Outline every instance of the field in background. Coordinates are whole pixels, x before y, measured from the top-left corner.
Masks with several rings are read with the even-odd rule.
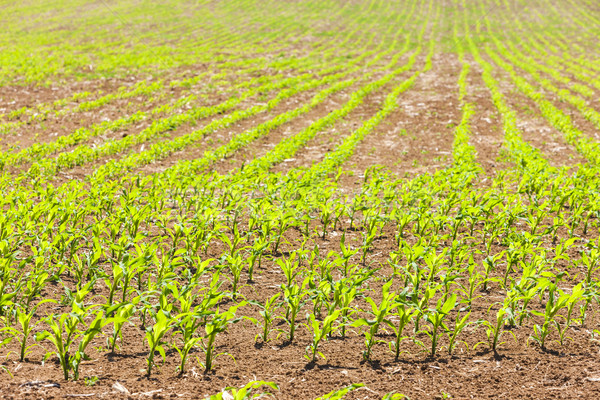
[[[0,9],[0,242],[0,398],[116,397],[230,399],[235,390],[249,384],[255,396],[267,391],[281,399],[576,398],[599,398],[600,222],[600,6],[593,0],[314,0],[100,1],[63,0],[3,3]]]

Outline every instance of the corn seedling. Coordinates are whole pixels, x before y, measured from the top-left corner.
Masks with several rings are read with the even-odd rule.
[[[163,340],[164,337],[171,328],[175,321],[172,319],[161,309],[156,314],[156,320],[154,324],[146,328],[146,339],[148,344],[149,350],[147,358],[147,367],[146,372],[147,376],[151,376],[152,369],[155,364],[154,361],[155,353],[158,352],[165,361],[166,357],[166,352],[164,347],[167,343]]]
[[[431,324],[430,329],[423,330],[431,340],[431,345],[430,356],[434,358],[437,350],[437,345],[441,336],[449,330],[444,321],[450,312],[455,307],[456,303],[457,295],[454,294],[444,301],[441,299],[438,300],[435,308],[430,308],[425,314],[425,320]]]
[[[222,312],[216,311],[210,316],[205,326],[205,335],[202,342],[202,346],[205,353],[205,359],[204,364],[200,363],[204,368],[206,372],[211,371],[214,366],[215,359],[221,355],[228,355],[233,358],[230,354],[226,353],[215,354],[215,341],[218,334],[224,332],[232,324],[239,322],[241,318],[236,316],[235,314],[238,308],[243,306],[247,303],[243,301]]]
[[[241,388],[225,387],[222,392],[212,395],[204,400],[248,400],[266,397],[267,396],[275,396],[271,393],[263,390],[258,390],[265,386],[266,386],[274,390],[279,390],[279,386],[273,382],[257,381],[252,381]]]
[[[396,292],[390,292],[390,288],[393,282],[392,279],[382,287],[382,300],[378,305],[371,297],[366,297],[365,299],[371,307],[371,310],[367,311],[375,318],[373,319],[360,318],[354,321],[350,326],[357,327],[363,326],[367,327],[367,331],[365,333],[365,341],[366,349],[363,353],[363,359],[367,361],[371,360],[371,355],[373,347],[376,343],[381,342],[376,337],[382,324],[393,325],[387,318],[394,308],[394,301],[396,297]]]
[[[327,358],[317,349],[322,340],[331,335],[334,329],[333,325],[337,320],[341,314],[341,310],[335,310],[335,311],[325,317],[325,318],[322,322],[317,320],[314,314],[309,315],[309,323],[305,324],[308,329],[312,334],[312,342],[307,347],[305,356],[309,361],[309,363],[315,363],[318,355],[325,360]]]
[[[248,303],[253,305],[259,307],[260,311],[259,312],[262,318],[262,322],[256,319],[251,317],[246,317],[253,323],[261,328],[261,332],[255,336],[255,342],[259,337],[263,343],[267,343],[270,339],[268,338],[273,330],[272,325],[275,318],[275,313],[277,308],[276,299],[277,301],[282,294],[279,292],[269,298],[264,304],[254,301],[248,301]]]
[[[350,393],[350,392],[362,387],[366,386],[365,385],[361,383],[357,383],[359,384],[353,384],[348,386],[341,389],[335,390],[325,395],[319,397],[314,400],[340,400],[344,398],[346,394]]]

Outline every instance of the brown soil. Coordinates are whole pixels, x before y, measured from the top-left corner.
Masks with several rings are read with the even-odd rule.
[[[598,127],[584,117],[582,113],[574,106],[566,102],[561,100],[557,94],[544,88],[532,78],[530,74],[516,67],[515,70],[519,71],[520,76],[525,77],[537,92],[543,93],[547,100],[553,102],[556,107],[561,110],[570,117],[576,127],[586,134],[593,136],[596,140],[600,139],[598,132]],[[549,80],[553,86],[560,90],[567,90],[573,95],[585,99],[588,107],[596,111],[600,110],[600,95],[597,90],[592,97],[586,98],[580,94],[572,90],[569,85],[564,84],[554,79],[549,75],[543,72],[539,72],[542,77]],[[529,107],[533,107],[536,111],[535,113],[539,114],[538,108],[533,101],[527,99],[527,104],[521,107],[530,114],[534,113]],[[559,72],[564,76],[568,75],[568,71],[562,70]],[[581,162],[583,158],[579,157],[574,161]],[[573,82],[578,82],[577,78],[572,77]],[[594,89],[592,85],[587,85],[590,89]],[[541,130],[547,130],[550,126],[547,128]]]
[[[432,69],[419,75],[413,86],[400,95],[397,109],[358,146],[353,155],[347,162],[348,167],[356,176],[360,176],[367,167],[378,165],[383,165],[390,171],[400,177],[408,177],[433,172],[452,163],[452,148],[454,128],[459,122],[461,118],[457,95],[457,77],[460,72],[460,63],[455,54],[437,54],[432,61]]]
[[[366,96],[361,104],[351,111],[348,116],[337,122],[331,127],[319,132],[301,149],[291,158],[271,168],[273,172],[284,172],[297,168],[305,168],[322,161],[327,153],[333,151],[342,140],[356,129],[360,127],[362,122],[366,121],[378,112],[386,96],[398,83],[403,81],[410,72],[406,72],[400,77],[396,78],[391,82],[385,85],[380,89]],[[313,122],[335,109],[341,107],[349,100],[351,91],[347,90],[346,92],[326,104],[324,108],[325,113],[316,118],[312,118]],[[288,134],[294,134],[300,131],[291,130]],[[358,85],[364,85],[364,82],[359,82]],[[372,79],[376,79],[382,77],[381,75]],[[282,139],[285,134],[280,136]]]
[[[89,111],[75,112],[69,112],[65,115],[57,116],[50,114],[46,120],[39,122],[28,122],[12,131],[17,140],[6,141],[0,144],[0,149],[9,147],[19,149],[28,147],[35,143],[45,143],[54,141],[58,137],[71,134],[76,130],[82,127],[89,127],[107,121],[113,121],[139,111],[149,113],[156,108],[193,94],[199,97],[181,110],[185,110],[191,106],[209,106],[223,102],[233,94],[231,86],[236,76],[230,75],[227,80],[222,80],[216,85],[207,78],[189,89],[178,87],[166,87],[148,96],[139,96],[132,98],[116,99],[102,106]],[[148,115],[146,119],[136,125],[123,128],[116,131],[109,131],[89,141],[94,145],[98,145],[104,141],[135,133],[146,127],[155,119],[165,117],[160,113]],[[257,71],[249,76],[254,77],[264,76],[265,71]],[[74,108],[78,104],[69,104],[66,108]],[[28,119],[28,115],[21,117]]]
[[[549,124],[539,113],[536,104],[530,99],[519,91],[513,84],[509,75],[498,67],[495,69],[496,77],[500,83],[500,89],[503,93],[509,106],[516,112],[517,124],[522,133],[523,140],[539,150],[540,150],[544,158],[548,160],[550,164],[556,167],[567,166],[572,166],[578,163],[585,162],[585,159],[578,154],[575,148],[566,142],[562,134]]]
[[[477,161],[485,172],[485,176],[490,177],[494,176],[499,166],[504,167],[503,163],[500,157],[504,140],[504,133],[502,127],[502,120],[489,94],[489,89],[486,87],[481,75],[482,71],[480,66],[471,58],[468,58],[471,68],[467,79],[468,86],[465,101],[475,105],[475,113],[471,118],[471,126],[472,138],[470,142],[474,147],[477,153]]]
[[[107,80],[74,82],[57,86],[46,87],[37,85],[19,86],[3,86],[0,90],[0,114],[7,114],[12,111],[25,107],[31,108],[41,104],[50,104],[57,100],[65,99],[79,92],[93,92],[97,90],[101,90],[105,93],[110,93],[115,91],[120,87],[126,84],[131,84],[131,81],[115,80]]]
[[[160,172],[170,167],[183,160],[192,160],[201,157],[206,150],[213,149],[226,143],[234,136],[242,133],[253,128],[262,123],[266,122],[275,116],[295,108],[311,99],[317,91],[323,88],[320,88],[306,92],[299,93],[284,101],[272,110],[266,113],[260,113],[252,117],[234,124],[228,127],[209,134],[205,136],[195,145],[172,154],[166,158],[150,165],[143,166],[139,170],[142,174]],[[217,163],[212,169],[224,173],[232,169],[240,156],[239,155],[250,151],[248,146],[235,154],[234,158],[230,158]],[[291,122],[275,130],[289,129],[290,125],[293,126],[307,123],[307,115],[318,111],[312,110],[309,114],[305,115],[298,119],[295,119]],[[237,108],[243,109],[256,103],[250,100],[243,105]]]
[[[283,139],[286,137],[296,134],[320,118],[324,117],[328,112],[340,106],[345,100],[349,93],[355,86],[332,95],[307,113],[275,129],[239,150],[235,152],[232,156],[215,164],[211,169],[223,174],[240,167],[244,164],[264,155]],[[278,114],[294,109],[304,104],[312,98],[316,92],[307,95],[301,100],[297,99],[275,113]],[[273,112],[265,121],[274,117]],[[259,123],[254,123],[250,128],[255,127]],[[196,153],[199,157],[202,153],[201,151]]]
[[[231,156],[217,163],[210,168],[221,173],[226,173],[254,159],[263,155],[284,138],[297,133],[328,113],[342,105],[348,99],[349,93],[358,88],[360,82],[329,97],[322,103],[318,105],[307,113],[277,128],[237,151]],[[224,144],[235,134],[239,134],[273,118],[277,115],[296,108],[309,101],[318,90],[323,90],[323,86],[305,93],[300,93],[285,101],[267,114],[260,114],[226,129],[225,132],[216,132],[208,136],[195,146],[175,153],[153,165],[140,168],[143,173],[149,172],[154,173],[166,169],[181,160],[192,160],[201,157],[205,150]],[[364,103],[360,105],[359,109],[373,108],[377,107],[371,103],[375,95],[367,97]],[[295,159],[274,167],[275,171],[287,169]],[[354,110],[359,114],[357,119],[362,120],[362,112]],[[351,79],[350,75],[344,79]],[[343,121],[339,125],[348,123]],[[323,136],[322,131],[319,136]]]

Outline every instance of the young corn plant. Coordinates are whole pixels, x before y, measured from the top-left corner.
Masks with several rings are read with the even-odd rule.
[[[277,253],[282,240],[284,237],[285,232],[288,230],[294,217],[294,212],[290,211],[279,215],[277,217],[278,224],[276,229],[277,233],[274,239],[274,243],[273,252]]]
[[[112,271],[112,280],[110,276],[106,276],[104,280],[109,290],[109,294],[106,300],[106,304],[105,306],[108,310],[114,303],[114,296],[117,290],[121,284],[123,277],[123,268],[121,267],[121,263],[115,263],[113,260]]]
[[[430,308],[425,314],[425,320],[431,324],[430,329],[423,330],[431,340],[431,345],[430,356],[434,358],[438,347],[438,343],[441,336],[449,330],[444,321],[450,312],[455,308],[457,296],[455,292],[443,302],[443,298],[438,300],[435,308]]]
[[[472,301],[482,296],[476,294],[477,290],[480,286],[485,284],[489,279],[485,279],[482,274],[475,270],[475,263],[470,263],[466,270],[465,275],[468,280],[468,284],[463,284],[459,282],[454,282],[454,284],[459,286],[458,291],[463,293],[461,304],[465,304],[465,309],[471,309]]]
[[[550,328],[554,323],[558,312],[569,303],[570,295],[566,294],[561,290],[557,289],[556,284],[552,283],[548,286],[548,299],[543,313],[535,310],[530,311],[537,316],[543,317],[543,321],[542,324],[534,324],[534,332],[530,338],[540,345],[541,348],[545,350],[545,346],[546,340],[550,332]]]
[[[221,232],[219,238],[226,246],[229,250],[228,255],[232,257],[236,255],[240,251],[244,248],[240,248],[240,244],[244,241],[244,237],[240,231],[236,228],[231,230],[232,237],[231,238],[225,233]]]
[[[594,299],[597,303],[599,297],[598,290],[595,284],[594,287],[586,287],[583,296],[583,304],[580,305],[579,310],[580,322],[580,326],[586,326],[586,318],[589,314],[588,311],[589,307]]]
[[[430,301],[435,295],[439,289],[439,285],[436,286],[426,287],[419,296],[416,296],[414,292],[412,292],[411,296],[407,299],[416,311],[415,318],[414,329],[414,333],[417,334],[420,330],[420,324],[423,317],[429,310],[428,306]]]
[[[277,307],[276,301],[281,295],[280,291],[266,300],[265,304],[252,300],[247,302],[260,308],[259,314],[262,316],[262,321],[251,317],[245,317],[261,328],[261,332],[254,337],[256,342],[260,336],[262,343],[266,343],[270,340],[269,337],[273,331],[272,327]],[[278,337],[281,332],[279,332]]]
[[[504,252],[494,255],[490,255],[485,258],[483,262],[484,274],[483,286],[482,290],[487,293],[488,287],[488,282],[491,281],[489,277],[491,272],[495,271],[497,265],[499,261],[503,256]],[[508,271],[508,266],[507,269]]]
[[[346,337],[346,327],[349,323],[350,315],[354,313],[354,309],[350,307],[352,303],[362,290],[361,287],[373,274],[376,270],[370,270],[366,272],[357,270],[358,266],[349,274],[352,277],[343,279],[334,283],[333,298],[328,307],[330,313],[338,306],[341,310],[341,337]]]
[[[135,312],[136,310],[135,305],[139,302],[139,298],[135,298],[132,303],[124,304],[118,304],[116,312],[111,310],[106,312],[114,315],[108,319],[108,323],[113,323],[113,329],[112,333],[108,337],[108,344],[110,348],[110,352],[114,354],[117,347],[117,341],[123,343],[122,334],[122,329],[125,323],[129,321]]]
[[[36,334],[36,341],[48,341],[54,346],[54,351],[47,353],[45,359],[55,353],[58,358],[63,372],[64,379],[68,381],[70,372],[73,372],[73,380],[79,380],[79,369],[82,361],[89,359],[85,351],[87,347],[98,333],[100,333],[107,321],[102,311],[96,312],[93,311],[94,306],[85,307],[83,303],[86,296],[91,290],[92,282],[90,282],[76,293],[71,306],[72,310],[70,313],[63,313],[58,316],[51,314],[42,320],[49,326],[49,330],[44,330]],[[79,329],[79,325],[85,325],[88,318],[93,318],[91,322],[83,329]],[[74,352],[74,347],[78,341],[77,349]]]
[[[469,321],[471,312],[470,310],[461,318],[460,310],[455,319],[455,323],[453,329],[448,329],[447,333],[448,337],[448,342],[447,349],[449,355],[452,355],[458,343],[460,343],[461,341],[458,340],[458,337],[465,328],[469,325],[477,321]],[[462,341],[463,344],[467,346],[466,342]]]
[[[498,346],[505,342],[500,342],[503,335],[508,332],[512,335],[516,343],[517,339],[514,333],[510,331],[504,329],[506,322],[508,318],[508,311],[504,308],[500,308],[497,312],[495,321],[490,322],[486,320],[481,321],[481,323],[486,329],[485,333],[487,338],[487,343],[490,349],[496,354]],[[473,349],[476,349],[479,345],[485,342],[480,342],[474,345]],[[494,305],[493,303],[488,310],[489,311]]]
[[[227,256],[226,264],[228,268],[230,273],[227,277],[230,281],[232,286],[231,290],[233,299],[236,300],[239,294],[239,288],[238,287],[241,280],[241,275],[243,271],[245,263],[244,259],[239,253],[234,256]]]
[[[41,321],[40,319],[36,322],[32,321],[34,315],[37,307],[44,302],[52,301],[50,299],[45,301],[41,302],[32,310],[28,312],[20,309],[20,307],[16,307],[14,311],[16,319],[20,326],[20,330],[10,326],[5,327],[2,331],[6,331],[10,334],[11,338],[16,340],[20,343],[19,356],[19,361],[23,362],[26,356],[30,353],[30,349],[36,345],[34,344],[27,347],[27,341],[34,329]]]
[[[394,280],[391,280],[382,287],[382,301],[377,305],[372,298],[366,297],[365,299],[371,307],[371,311],[367,311],[375,318],[371,319],[361,318],[354,321],[350,326],[357,327],[363,326],[367,327],[367,331],[365,333],[365,342],[366,348],[363,354],[363,359],[370,362],[373,346],[380,341],[376,337],[382,324],[393,325],[387,318],[394,308],[394,302],[396,298],[396,293],[389,290]]]
[[[435,251],[429,252],[423,257],[425,263],[429,270],[429,273],[427,279],[428,283],[432,283],[438,274],[440,266],[446,261],[446,257],[447,249],[444,249],[441,254],[437,254]]]
[[[405,327],[410,323],[417,312],[402,302],[398,302],[393,306],[394,311],[393,315],[397,320],[397,324],[390,320],[389,326],[392,330],[395,337],[394,342],[389,342],[390,350],[394,353],[395,361],[398,361],[400,354],[400,345],[402,340],[406,338],[403,334]]]
[[[317,320],[314,314],[309,315],[309,323],[305,325],[310,332],[312,332],[312,342],[307,347],[305,356],[309,361],[309,363],[314,364],[317,360],[317,356],[319,356],[325,360],[326,358],[318,349],[319,345],[326,337],[330,336],[335,329],[333,325],[337,320],[342,312],[339,309],[326,316],[322,322]]]
[[[146,375],[151,376],[152,369],[155,365],[154,361],[155,353],[157,352],[161,355],[163,362],[166,358],[166,351],[164,346],[167,344],[163,339],[164,337],[171,328],[175,322],[175,319],[170,317],[161,308],[156,314],[156,320],[154,324],[146,328],[146,334],[145,334],[149,349],[149,352],[146,360],[147,364]]]
[[[200,327],[200,320],[201,316],[193,314],[187,313],[177,316],[178,321],[181,331],[181,342],[179,345],[176,340],[172,343],[172,347],[175,349],[180,357],[180,362],[177,368],[180,375],[185,374],[185,368],[189,354],[199,343],[201,341],[201,337],[192,336]]]
[[[334,208],[332,204],[324,201],[321,206],[321,216],[322,230],[321,239],[325,239],[327,232],[327,228],[329,224],[333,221],[334,217]]]
[[[332,292],[333,288],[332,289],[333,284],[330,280],[326,280],[320,281],[317,279],[313,279],[317,276],[314,273],[308,283],[309,285],[309,298],[313,303],[313,309],[312,313],[318,318],[320,319],[323,306],[327,304]],[[337,306],[333,306],[334,309]]]
[[[75,312],[62,314],[57,317],[52,314],[44,319],[50,329],[39,332],[36,336],[37,341],[47,340],[53,344],[55,350],[47,355],[56,354],[63,371],[63,376],[65,380],[69,380],[69,374],[72,370],[73,376],[73,380],[79,380],[79,368],[83,360],[89,359],[85,351],[87,347],[96,335],[101,332],[102,327],[105,323],[105,319],[102,312],[97,313],[95,317],[85,330],[79,330],[78,326],[84,323],[84,318],[91,315],[89,309],[77,309],[73,311]],[[80,341],[74,354],[72,351],[76,341]]]
[[[361,258],[363,265],[366,263],[366,259],[367,255],[373,244],[375,240],[378,236],[378,230],[383,226],[383,222],[379,222],[379,217],[375,216],[368,219],[365,224],[366,229],[363,236],[362,251],[362,258]]]
[[[581,256],[581,262],[585,267],[585,282],[588,287],[591,285],[595,274],[600,268],[600,251],[597,249],[593,249],[589,251],[583,251]]]
[[[21,289],[24,299],[23,303],[25,307],[25,311],[29,310],[32,303],[41,293],[42,290],[45,286],[49,278],[48,272],[42,270],[38,272],[27,274],[24,278],[24,284]],[[77,285],[78,290],[82,285]]]
[[[360,383],[356,384],[353,384],[348,386],[341,389],[335,390],[325,395],[319,397],[314,400],[340,400],[344,398],[348,393],[357,389],[365,386],[364,384]]]
[[[291,344],[293,342],[297,325],[297,321],[296,320],[300,309],[304,303],[304,297],[310,293],[306,289],[309,277],[304,279],[302,285],[294,284],[290,286],[282,285],[283,292],[284,296],[283,301],[286,306],[285,316],[283,318],[288,324],[290,328],[288,340]]]
[[[204,338],[206,341],[202,340],[201,344],[205,353],[205,359],[204,363],[199,362],[204,368],[206,372],[210,372],[214,367],[214,363],[217,358],[222,355],[228,355],[233,358],[230,354],[226,353],[215,354],[215,342],[218,334],[224,332],[232,324],[239,322],[242,318],[235,315],[238,308],[248,304],[244,301],[239,303],[222,312],[218,311],[218,310],[211,315],[205,326],[205,334]]]
[[[299,274],[301,272],[300,263],[297,259],[297,252],[293,252],[289,257],[282,259],[278,259],[277,263],[286,277],[286,286],[290,286],[294,284],[296,278]]]
[[[349,266],[350,258],[359,252],[357,251],[359,250],[351,250],[348,246],[347,248],[345,244],[346,240],[346,233],[345,231],[342,235],[340,243],[340,247],[342,254],[343,261],[343,265],[344,277],[348,277],[349,270]]]
[[[585,289],[583,287],[583,283],[580,283],[574,287],[566,305],[566,315],[558,315],[564,319],[564,323],[560,324],[557,319],[554,322],[556,327],[559,334],[559,338],[558,343],[562,346],[564,345],[565,339],[574,340],[571,338],[566,336],[567,331],[571,327],[572,323],[573,312],[578,303],[582,301],[584,297],[585,293]]]
[[[262,388],[264,385],[274,390],[279,390],[279,386],[273,382],[257,381],[252,381],[241,388],[227,387],[222,390],[222,392],[212,395],[204,400],[249,400],[261,398],[268,396],[275,396],[271,393],[263,390],[256,390]]]
[[[253,282],[254,272],[257,265],[260,269],[262,258],[265,252],[271,244],[269,241],[259,238],[254,242],[254,243],[250,251],[250,255],[248,258],[248,281]]]
[[[102,328],[106,325],[107,321],[102,312],[98,312],[95,317],[89,325],[86,330],[82,332],[77,350],[71,362],[73,371],[73,376],[74,380],[79,380],[79,368],[82,361],[89,360],[89,356],[84,352],[96,335],[102,332]]]

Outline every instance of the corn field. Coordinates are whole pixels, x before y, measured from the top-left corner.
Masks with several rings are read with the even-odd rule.
[[[600,54],[600,4],[593,0],[212,0],[155,2],[142,0],[0,2],[0,258],[0,398],[98,398],[297,399],[600,398]]]

